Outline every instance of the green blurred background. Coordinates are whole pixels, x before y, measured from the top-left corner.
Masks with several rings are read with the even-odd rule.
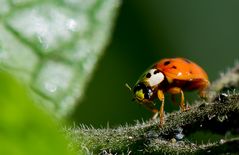
[[[83,123],[92,125],[96,127],[109,125],[112,127],[120,124],[133,123],[135,120],[150,119],[151,113],[136,103],[131,101],[132,95],[125,86],[126,81],[129,85],[133,86],[143,71],[156,61],[166,57],[184,57],[196,62],[205,69],[208,74],[211,81],[215,80],[219,75],[220,72],[225,71],[228,67],[232,66],[239,55],[239,1],[235,0],[225,1],[226,0],[198,1],[183,0],[179,1],[169,0],[165,1],[157,0],[142,1],[132,0],[124,1],[115,24],[114,30],[111,41],[106,49],[105,53],[100,60],[83,98],[72,116],[71,120],[77,124]],[[173,106],[169,99],[166,102],[166,113],[178,108]],[[187,94],[186,101],[192,101],[198,97],[194,95]]]

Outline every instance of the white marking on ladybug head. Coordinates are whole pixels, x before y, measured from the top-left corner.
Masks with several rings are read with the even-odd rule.
[[[156,69],[150,69],[148,73],[147,73],[145,77],[146,77],[146,81],[148,82],[149,86],[155,86],[159,84],[164,80],[164,76],[163,73]]]

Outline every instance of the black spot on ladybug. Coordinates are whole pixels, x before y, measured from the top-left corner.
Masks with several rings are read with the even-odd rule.
[[[191,69],[189,72],[191,75],[193,73]]]
[[[154,73],[155,74],[159,73],[160,71],[159,70],[155,70]]]
[[[165,63],[164,61],[164,66],[166,66],[170,64],[170,61],[166,61]]]
[[[191,62],[191,61],[187,59],[183,59],[184,61],[190,64]]]
[[[176,66],[172,66],[173,69],[177,69],[177,67]]]
[[[147,73],[146,76],[146,78],[150,78],[151,77],[151,73]]]

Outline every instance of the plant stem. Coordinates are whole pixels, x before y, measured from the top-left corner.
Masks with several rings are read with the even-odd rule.
[[[159,127],[159,121],[155,121],[139,122],[131,126],[124,126],[113,129],[105,128],[107,129],[96,129],[83,126],[65,130],[66,133],[72,140],[71,146],[80,150],[86,150],[91,153],[101,153],[134,154],[157,154],[161,153],[168,154],[176,154],[195,153],[199,154],[212,153],[234,153],[239,150],[239,135],[238,131],[239,127],[239,95],[238,91],[239,87],[239,65],[237,64],[234,68],[230,70],[219,79],[212,84],[208,91],[209,96],[208,101],[202,100],[195,102],[188,112],[174,112],[166,115],[166,121],[163,127]],[[204,131],[202,130],[210,131],[224,136],[229,131],[238,135],[233,138],[227,138],[213,143],[197,144],[187,139],[189,135],[198,131]]]

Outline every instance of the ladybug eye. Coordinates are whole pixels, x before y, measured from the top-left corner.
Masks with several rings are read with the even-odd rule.
[[[153,94],[153,92],[151,88],[152,87],[147,87],[144,91],[144,95],[146,96],[144,96],[146,99],[150,99]]]
[[[150,99],[152,97],[153,93],[153,91],[151,87],[147,86],[143,83],[138,83],[134,88],[134,94],[136,95],[136,99],[139,98],[146,99]],[[143,97],[140,96],[144,95],[143,96]]]
[[[144,88],[146,86],[142,83],[138,83],[134,88],[133,90],[134,92],[135,93],[140,90]]]

